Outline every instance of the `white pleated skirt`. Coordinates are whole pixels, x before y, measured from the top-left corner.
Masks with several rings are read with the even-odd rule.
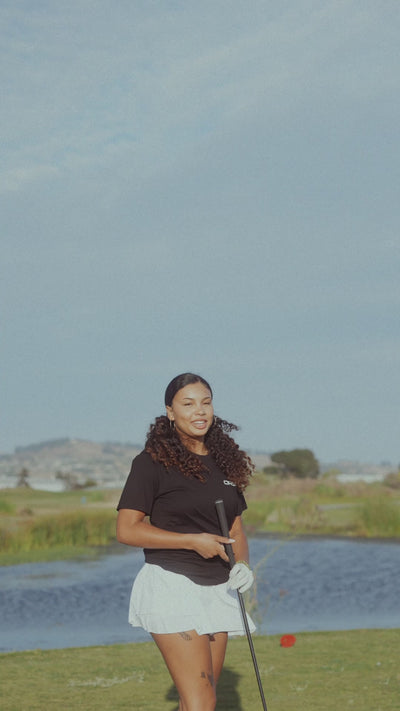
[[[168,571],[156,565],[145,563],[135,579],[131,594],[129,610],[129,623],[135,627],[141,627],[150,633],[163,634],[195,630],[199,635],[226,632],[231,636],[246,634],[244,627],[237,593],[228,589],[227,583],[208,586],[198,585],[183,575]],[[250,632],[255,632],[255,626],[249,615],[247,615]]]

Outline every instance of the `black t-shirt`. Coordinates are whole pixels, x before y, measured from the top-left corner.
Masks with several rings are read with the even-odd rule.
[[[117,508],[139,510],[150,516],[151,524],[161,529],[181,533],[210,533],[222,536],[215,505],[216,499],[223,499],[229,528],[247,506],[243,494],[238,491],[234,483],[227,480],[210,455],[198,457],[208,466],[209,472],[205,472],[206,482],[193,477],[187,477],[175,468],[168,469],[163,465],[153,461],[149,454],[143,450],[134,460]],[[195,582],[204,585],[212,585],[224,582],[229,578],[229,565],[219,556],[209,559],[205,559],[195,551],[183,549],[152,549],[144,548],[146,562],[158,565],[167,570],[185,575]]]

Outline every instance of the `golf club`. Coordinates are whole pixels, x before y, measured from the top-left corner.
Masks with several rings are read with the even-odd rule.
[[[243,597],[238,589],[237,593],[241,611],[244,626],[252,658],[254,669],[256,676],[259,690],[264,711],[267,711],[267,707],[259,671],[256,657],[252,639],[248,623]],[[229,530],[223,501],[220,499],[215,501],[216,508],[222,535],[227,538],[230,538]],[[231,544],[225,544],[225,546],[231,569],[235,564],[235,558],[232,546]]]

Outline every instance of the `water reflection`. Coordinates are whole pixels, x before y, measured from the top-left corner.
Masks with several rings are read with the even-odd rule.
[[[255,614],[259,633],[280,634],[311,630],[329,630],[367,628],[400,628],[399,593],[400,589],[399,544],[326,539],[277,541],[268,537],[250,540],[252,565],[257,567],[257,594]],[[0,651],[11,651],[97,645],[149,640],[149,635],[141,630],[131,628],[127,621],[128,603],[132,581],[143,562],[143,552],[119,546],[118,553],[108,554],[97,560],[87,562],[69,561],[30,564],[0,568]]]
[[[388,542],[384,543],[330,539],[291,540],[281,546],[261,564],[257,594],[261,622],[259,630],[265,633],[286,633],[302,631],[372,628],[396,628],[400,626],[399,592],[400,588],[400,570],[399,565],[400,545]],[[265,548],[264,540],[256,540],[251,543],[255,561],[261,562]],[[271,546],[270,541],[263,559]]]

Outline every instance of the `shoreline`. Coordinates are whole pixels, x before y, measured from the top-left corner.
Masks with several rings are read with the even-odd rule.
[[[90,650],[100,650],[124,647],[135,647],[138,645],[147,645],[153,648],[154,642],[150,639],[148,640],[139,640],[124,642],[114,642],[110,644],[97,644],[91,645],[44,648],[36,647],[30,649],[7,651],[0,650],[0,659],[6,656],[25,655],[45,655],[80,652],[90,652]],[[400,632],[400,627],[375,627],[367,628],[361,628],[321,630],[304,630],[295,632],[296,638],[315,636],[334,636],[359,633],[366,634],[383,633],[387,632],[391,633]],[[251,635],[256,639],[258,644],[265,642],[269,643],[275,639],[280,640],[282,633],[274,633],[270,634],[266,633],[260,634],[256,632]],[[228,644],[241,639],[241,635],[229,639]]]
[[[370,543],[383,543],[400,544],[400,537],[384,537],[386,536],[377,537],[359,536],[331,534],[321,534],[315,533],[311,534],[299,533],[271,532],[262,531],[249,533],[247,530],[246,534],[248,539],[263,539],[261,538],[272,539],[299,540],[336,540],[349,541],[359,543],[365,542]]]
[[[77,549],[73,547],[68,548],[63,547],[63,551],[58,551],[56,547],[44,549],[38,549],[32,552],[24,554],[16,554],[0,553],[0,568],[21,565],[72,560],[83,562],[89,560],[93,560],[106,555],[126,555],[136,550],[139,554],[143,549],[127,546],[115,541],[103,546],[88,546]],[[376,545],[383,544],[400,545],[400,538],[390,537],[369,537],[320,534],[300,534],[268,532],[262,531],[247,533],[247,539],[278,541],[327,541],[327,540],[348,542],[360,544],[370,543]]]

